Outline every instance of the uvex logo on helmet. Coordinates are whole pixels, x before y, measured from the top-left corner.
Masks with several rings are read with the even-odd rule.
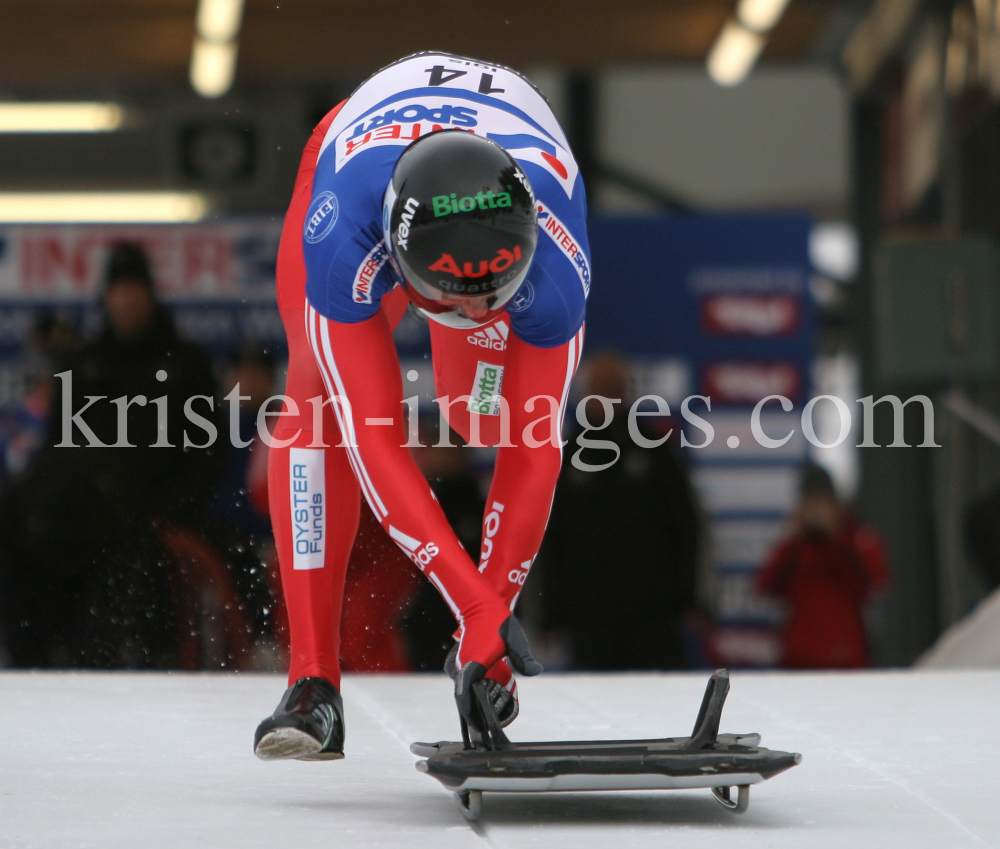
[[[407,199],[404,205],[400,223],[397,228],[395,243],[399,247],[408,251],[408,239],[414,214],[419,207],[419,201],[412,197]]]
[[[522,251],[520,245],[515,245],[512,250],[500,249],[492,260],[481,260],[477,262],[466,262],[460,267],[451,254],[445,253],[433,264],[429,266],[429,270],[446,273],[458,278],[476,278],[485,276],[489,272],[499,274],[508,269],[515,263],[522,259]]]

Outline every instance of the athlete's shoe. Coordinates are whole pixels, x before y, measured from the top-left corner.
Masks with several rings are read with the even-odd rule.
[[[261,722],[256,731],[254,741],[254,754],[264,760],[288,759],[321,760],[342,758],[345,733],[342,698],[337,688],[323,678],[309,677],[300,679],[287,689],[272,716]]]
[[[487,698],[496,715],[501,727],[507,727],[515,720],[519,712],[516,682],[512,670],[504,658],[494,664],[487,672],[484,681]],[[458,643],[456,642],[449,651],[445,659],[444,670],[453,681],[457,675],[457,665]]]

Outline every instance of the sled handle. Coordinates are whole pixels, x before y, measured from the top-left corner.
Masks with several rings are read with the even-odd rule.
[[[684,745],[683,750],[697,750],[716,744],[721,720],[721,715],[730,687],[729,674],[727,669],[719,669],[711,676],[706,689],[692,734],[688,742]]]
[[[463,740],[466,749],[485,751],[509,749],[515,747],[506,736],[488,699],[483,681],[477,681],[470,686],[473,706],[473,716],[467,717],[460,714],[460,718]]]

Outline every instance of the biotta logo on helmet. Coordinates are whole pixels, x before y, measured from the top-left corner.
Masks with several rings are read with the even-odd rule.
[[[419,206],[419,201],[412,197],[407,199],[404,205],[404,211],[401,217],[401,221],[397,228],[396,237],[396,246],[408,251],[408,244],[407,242],[414,213]]]
[[[495,193],[491,191],[484,192],[480,191],[474,196],[468,196],[458,199],[456,193],[432,197],[432,201],[435,217],[441,217],[462,212],[467,212],[477,209],[512,207],[511,197],[508,192]]]
[[[339,205],[337,197],[331,192],[321,192],[313,201],[307,214],[303,235],[306,242],[313,244],[317,243],[327,236],[337,222],[339,211]]]
[[[482,415],[500,415],[501,409],[501,398],[504,367],[478,361],[474,385],[470,394],[469,411]]]

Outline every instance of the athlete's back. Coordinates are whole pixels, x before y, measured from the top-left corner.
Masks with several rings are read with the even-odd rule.
[[[427,134],[442,129],[462,129],[482,135],[503,147],[524,170],[535,193],[541,230],[549,237],[540,239],[529,277],[508,307],[514,332],[530,344],[548,347],[565,343],[581,326],[591,278],[585,229],[586,203],[581,179],[564,134],[544,96],[521,75],[509,69],[447,54],[425,53],[403,59],[374,74],[347,99],[328,128],[319,152],[311,205],[303,235],[310,303],[324,316],[347,323],[365,320],[377,312],[381,297],[402,281],[392,272],[383,243],[382,199],[396,162],[408,145]]]

